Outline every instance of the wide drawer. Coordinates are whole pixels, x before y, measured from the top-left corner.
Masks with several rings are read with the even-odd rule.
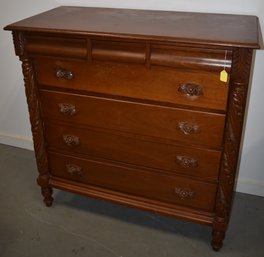
[[[165,102],[180,105],[184,105],[225,111],[227,98],[228,87],[228,83],[221,82],[219,79],[219,72],[212,72],[200,70],[194,71],[169,67],[155,66],[148,68],[141,64],[110,62],[95,62],[77,61],[46,58],[37,58],[34,60],[37,80],[39,84],[59,87],[69,89],[79,90],[143,99]]]
[[[190,144],[197,144],[217,148],[221,147],[225,120],[225,115],[194,111],[146,104],[95,97],[41,90],[39,93],[41,101],[42,112],[45,119],[55,119],[70,122],[83,124],[96,127],[111,129],[138,134],[174,140]]]
[[[129,193],[138,196],[143,196],[150,199],[158,200],[163,202],[174,203],[206,210],[213,211],[214,207],[216,191],[216,184],[203,182],[180,177],[151,172],[124,167],[90,160],[56,154],[49,154],[50,168],[52,176],[62,178],[87,184],[99,186],[105,188],[112,189],[116,191]]]
[[[130,134],[109,132],[105,131],[100,131],[87,128],[79,128],[63,124],[59,124],[45,123],[45,133],[49,150],[84,154],[94,157],[132,164],[159,169],[163,169],[172,172],[185,174],[193,176],[217,180],[221,152],[212,150],[200,149],[180,146],[147,141],[136,137],[132,137]]]

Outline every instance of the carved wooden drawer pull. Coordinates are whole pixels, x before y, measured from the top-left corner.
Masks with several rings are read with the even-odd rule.
[[[81,175],[82,173],[82,168],[80,166],[73,164],[66,164],[66,170],[69,174],[74,175]]]
[[[201,132],[199,131],[201,131],[199,126],[195,123],[187,121],[181,121],[180,123],[179,121],[177,127],[182,133],[187,134],[197,134]]]
[[[62,78],[68,80],[69,80],[73,79],[73,75],[72,71],[67,70],[63,69],[57,69],[55,74],[57,78]]]
[[[72,116],[76,114],[76,108],[74,104],[68,103],[60,103],[58,104],[59,110],[62,114],[63,114],[67,116]]]
[[[186,168],[193,168],[198,167],[198,162],[197,160],[187,156],[177,156],[176,159],[177,164],[178,164],[183,167]]]
[[[71,146],[78,146],[80,144],[80,140],[79,137],[72,135],[63,135],[63,140],[66,145]]]
[[[199,96],[203,95],[203,90],[201,86],[196,84],[188,83],[184,83],[179,86],[178,91],[184,95],[190,97],[195,96]]]
[[[195,192],[194,192],[189,189],[177,187],[175,189],[176,196],[177,195],[181,200],[190,199],[194,198]]]

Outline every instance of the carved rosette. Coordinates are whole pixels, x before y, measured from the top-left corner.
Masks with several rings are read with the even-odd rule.
[[[34,75],[33,66],[31,61],[24,49],[24,46],[26,41],[22,32],[13,32],[13,37],[15,48],[15,52],[19,57],[22,62],[22,69],[24,78],[25,90],[27,100],[32,133],[33,138],[34,148],[39,175],[37,179],[38,184],[40,185],[45,204],[49,207],[51,205],[53,200],[52,195],[52,189],[48,186],[49,181],[49,177],[48,162],[47,155],[44,143],[44,139],[43,126],[40,114],[40,110],[37,91]]]
[[[182,132],[182,133],[187,135],[188,134],[197,134],[201,132],[201,130],[198,124],[194,123],[195,122],[185,121],[179,121],[177,125],[177,129]]]
[[[241,137],[246,101],[249,80],[252,55],[252,49],[240,49],[233,52],[233,67],[230,82],[228,108],[224,141],[224,147],[222,157],[219,180],[219,184],[216,203],[216,214],[213,226],[213,234],[212,245],[215,250],[219,250],[222,246],[229,219],[232,202],[233,189],[236,171],[239,152],[239,146]]]
[[[79,166],[74,164],[68,163],[70,164],[66,164],[66,167],[65,165],[67,173],[68,173],[72,175],[77,176],[82,174],[82,167]]]
[[[80,141],[79,137],[78,137],[74,135],[64,135],[62,136],[64,143],[68,146],[76,146],[80,145]]]
[[[192,158],[188,156],[176,156],[176,163],[185,168],[194,168],[198,167],[198,162],[197,160]]]
[[[194,198],[195,194],[196,193],[191,190],[186,188],[184,188],[176,187],[175,190],[175,194],[182,200],[190,199]]]
[[[60,113],[61,113],[66,116],[74,116],[76,113],[76,108],[74,104],[68,103],[59,103],[58,106]]]
[[[203,94],[203,88],[199,85],[191,83],[184,83],[179,86],[178,91],[182,94],[188,97],[195,97],[202,96]]]

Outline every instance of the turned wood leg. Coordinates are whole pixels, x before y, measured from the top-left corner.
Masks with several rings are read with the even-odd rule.
[[[215,229],[213,229],[212,234],[212,238],[211,245],[214,251],[218,251],[222,248],[223,244],[223,241],[225,237],[225,233],[224,231],[220,231]]]
[[[41,114],[40,108],[39,99],[33,66],[32,60],[27,54],[24,48],[26,40],[25,38],[25,34],[21,32],[15,32],[13,33],[16,52],[22,62],[22,68],[24,77],[25,87],[25,91],[27,99],[30,120],[36,160],[36,162],[39,174],[37,181],[38,184],[41,188],[41,192],[44,198],[44,202],[47,206],[51,206],[53,201],[52,194],[52,189],[49,184],[49,174],[48,160],[45,142],[43,127],[43,122],[41,118]]]
[[[44,197],[43,202],[47,205],[45,206],[50,207],[52,205],[53,201],[52,192],[52,188],[48,187],[44,188],[41,188],[41,192],[43,197]]]
[[[44,196],[43,202],[47,205],[45,206],[50,207],[52,205],[53,199],[52,195],[53,191],[51,187],[48,184],[48,180],[49,180],[48,176],[44,175],[40,175],[37,180],[38,185],[41,187],[41,191],[43,198]]]

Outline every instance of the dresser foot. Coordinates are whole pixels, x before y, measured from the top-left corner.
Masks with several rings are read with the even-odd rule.
[[[52,192],[52,188],[45,188],[41,190],[42,192],[43,197],[44,197],[43,201],[47,207],[50,207],[52,205],[53,201]]]
[[[225,237],[225,233],[221,231],[213,230],[212,234],[212,238],[211,245],[214,251],[218,251],[222,248],[223,244],[223,241]]]
[[[50,207],[52,205],[53,199],[52,195],[53,191],[51,187],[50,187],[48,183],[49,181],[49,177],[46,175],[40,175],[37,180],[38,185],[41,187],[41,193],[44,198],[43,201],[46,205],[48,207]]]

